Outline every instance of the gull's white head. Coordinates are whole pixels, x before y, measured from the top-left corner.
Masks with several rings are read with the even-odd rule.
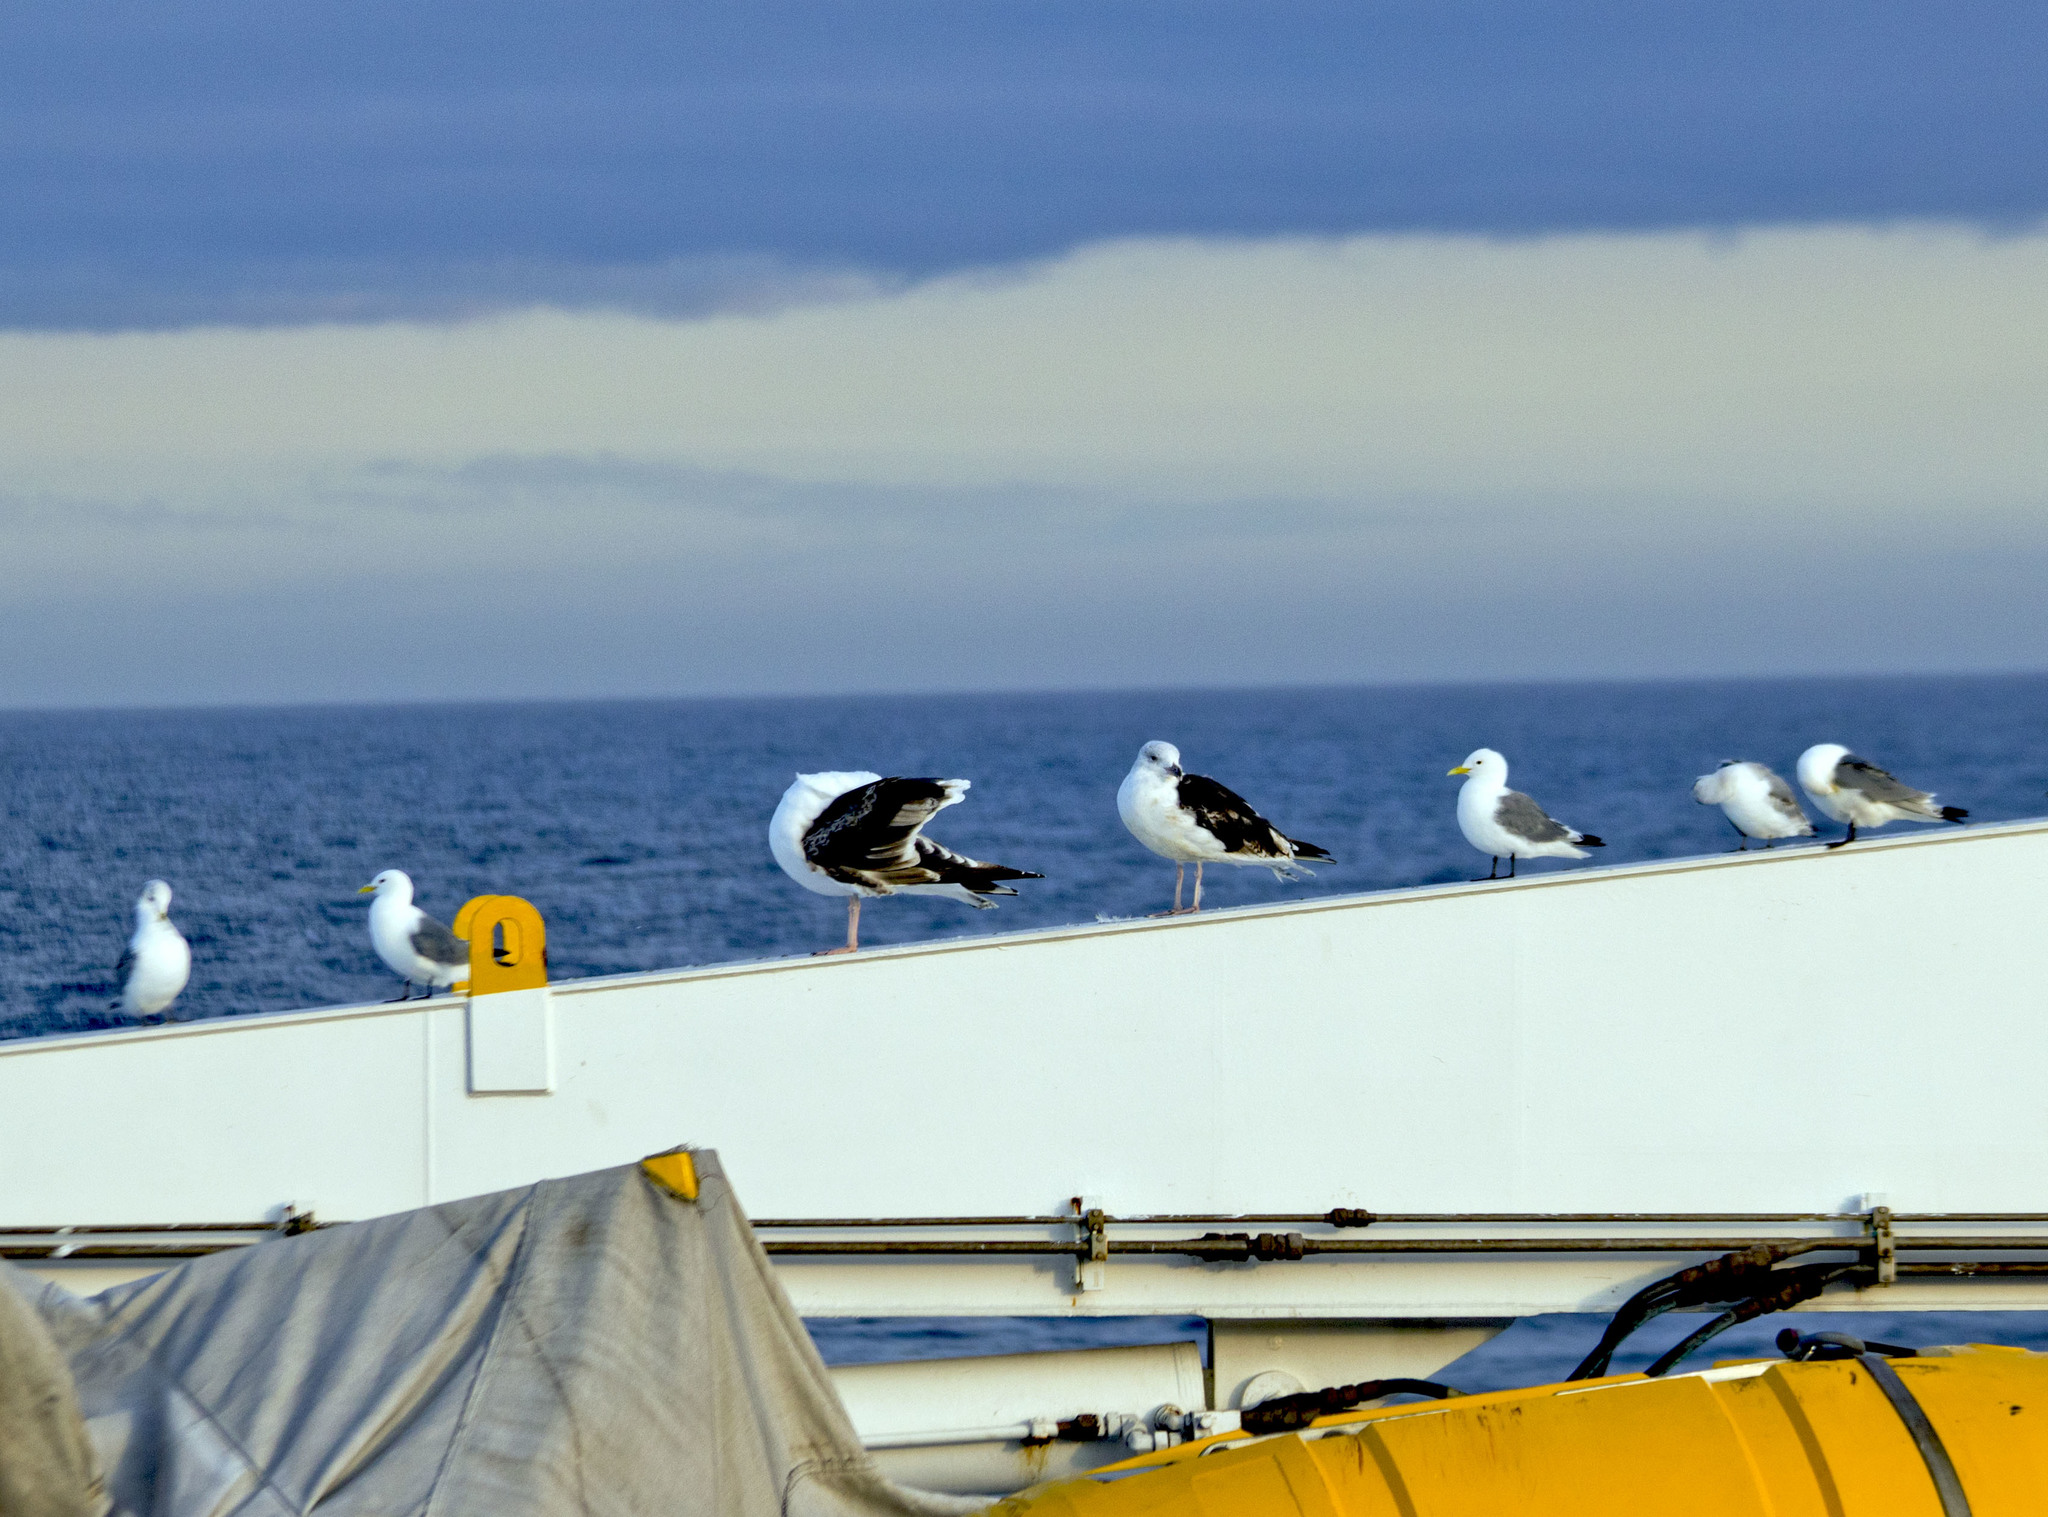
[[[1505,784],[1509,767],[1503,755],[1489,748],[1481,748],[1473,752],[1458,766],[1448,771],[1450,776],[1467,775],[1489,782]]]
[[[381,898],[390,897],[410,903],[415,889],[409,875],[400,870],[388,869],[381,872],[366,885],[360,888],[359,893],[372,893]]]
[[[168,909],[172,899],[172,891],[166,882],[159,879],[149,881],[139,896],[136,907],[138,919],[144,921],[157,921],[167,919]]]
[[[1180,778],[1183,773],[1180,763],[1180,753],[1175,745],[1162,741],[1150,741],[1142,747],[1134,766],[1136,770],[1152,772],[1168,778]]]
[[[1801,754],[1797,764],[1797,774],[1802,786],[1811,794],[1832,794],[1837,787],[1834,778],[1836,765],[1851,752],[1846,746],[1835,743],[1824,743],[1811,746]]]
[[[1717,804],[1726,798],[1725,781],[1725,772],[1740,761],[1732,759],[1723,759],[1714,772],[1696,779],[1693,789],[1694,798],[1698,804]]]

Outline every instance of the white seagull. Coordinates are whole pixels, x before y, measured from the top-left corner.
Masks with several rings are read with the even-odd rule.
[[[1697,803],[1719,806],[1742,840],[1737,851],[1746,851],[1749,839],[1762,839],[1768,849],[1776,839],[1814,835],[1815,830],[1787,781],[1760,762],[1724,760],[1714,773],[1698,777],[1692,790]]]
[[[1179,751],[1171,742],[1146,742],[1120,787],[1117,799],[1119,813],[1128,830],[1149,850],[1177,864],[1173,914],[1180,914],[1186,863],[1194,862],[1197,870],[1190,912],[1200,911],[1203,866],[1209,862],[1268,867],[1281,880],[1312,873],[1299,863],[1300,859],[1334,862],[1332,855],[1318,845],[1285,836],[1238,795],[1212,778],[1183,771]]]
[[[1858,827],[1878,828],[1898,820],[1926,823],[1945,821],[1960,823],[1969,815],[1966,809],[1936,805],[1933,794],[1908,787],[1885,770],[1856,755],[1839,743],[1823,743],[1810,747],[1798,758],[1798,780],[1819,809],[1832,818],[1847,825],[1847,836],[1825,846],[1835,849],[1855,840]]]
[[[857,950],[860,901],[865,897],[902,893],[946,896],[983,909],[994,906],[991,896],[1018,894],[1002,881],[1044,878],[1041,874],[974,860],[923,837],[920,830],[939,810],[960,802],[971,783],[963,779],[885,777],[866,771],[799,774],[783,796],[768,827],[774,860],[797,883],[818,894],[848,898],[846,946],[822,952],[851,952]]]
[[[119,1008],[132,1017],[151,1017],[165,1012],[190,980],[191,955],[188,943],[167,917],[173,892],[165,881],[152,879],[145,886],[135,906],[136,928],[115,970],[123,980]]]
[[[1510,880],[1515,877],[1515,860],[1525,857],[1587,858],[1584,848],[1605,846],[1601,838],[1575,830],[1551,818],[1531,797],[1507,787],[1508,763],[1496,750],[1480,748],[1447,774],[1469,776],[1461,788],[1458,801],[1458,823],[1467,841],[1493,861],[1487,880],[1496,878],[1499,857],[1510,858]]]
[[[470,945],[413,904],[414,884],[402,870],[386,869],[358,892],[373,894],[368,921],[371,944],[384,963],[405,982],[396,1001],[409,1000],[414,983],[424,987],[424,998],[431,998],[436,987],[448,987],[467,977]]]

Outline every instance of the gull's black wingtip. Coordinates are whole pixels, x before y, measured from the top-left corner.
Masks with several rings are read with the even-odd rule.
[[[1606,846],[1603,839],[1596,835],[1582,834],[1576,840],[1579,845],[1598,848]]]
[[[1951,822],[1960,823],[1969,816],[1968,809],[1951,806],[1942,806],[1941,811],[1942,819]]]

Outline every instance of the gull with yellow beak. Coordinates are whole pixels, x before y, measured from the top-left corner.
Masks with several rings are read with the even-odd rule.
[[[413,984],[422,985],[429,999],[437,987],[450,987],[468,975],[469,945],[413,904],[414,886],[409,876],[401,870],[386,869],[358,891],[375,895],[369,910],[369,932],[373,948],[385,964],[406,982],[395,1002],[410,999]]]
[[[1507,788],[1508,763],[1495,749],[1477,749],[1459,766],[1447,771],[1451,776],[1469,776],[1459,792],[1458,823],[1467,841],[1493,861],[1487,880],[1496,879],[1499,857],[1510,859],[1510,880],[1515,877],[1515,861],[1520,858],[1551,857],[1586,858],[1585,848],[1605,846],[1601,838],[1575,830],[1551,818],[1530,796]]]

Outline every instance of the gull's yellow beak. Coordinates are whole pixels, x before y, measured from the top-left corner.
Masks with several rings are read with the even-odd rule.
[[[1467,775],[1471,772],[1469,767],[1461,765],[1447,771],[1447,776]]]
[[[358,893],[374,893],[376,887],[372,884],[367,884],[359,888]]]

